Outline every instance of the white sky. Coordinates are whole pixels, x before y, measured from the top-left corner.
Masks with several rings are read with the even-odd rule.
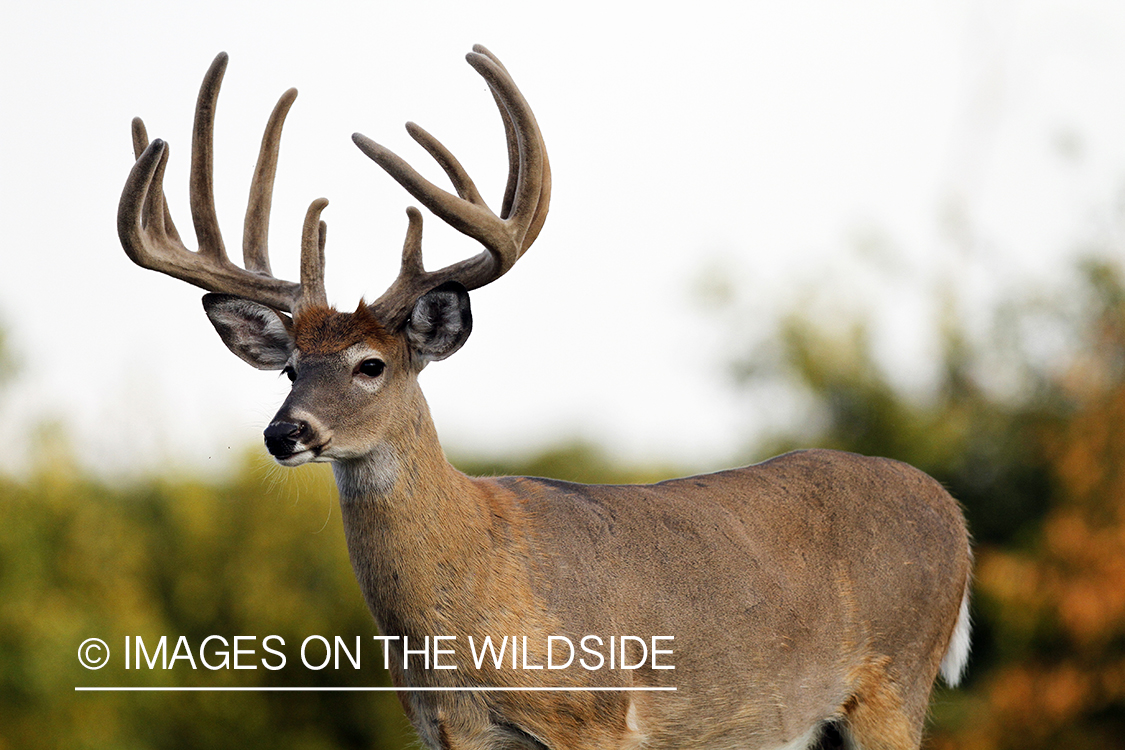
[[[1093,1],[955,2],[615,3],[611,2],[267,3],[198,0],[189,3],[20,3],[6,9],[6,42],[0,48],[0,204],[4,229],[0,317],[23,369],[0,400],[6,446],[0,460],[20,464],[33,426],[45,417],[65,420],[84,463],[120,474],[161,466],[218,467],[258,436],[284,394],[287,380],[252,370],[227,352],[205,320],[195,288],[131,265],[114,230],[117,200],[132,161],[128,121],[137,114],[173,148],[166,186],[176,224],[190,237],[186,182],[192,109],[200,80],[216,51],[231,53],[216,126],[216,193],[226,244],[237,256],[247,189],[262,128],[275,99],[291,85],[301,92],[285,126],[271,235],[274,272],[294,278],[301,219],[312,198],[327,196],[329,299],[351,310],[361,295],[377,296],[394,276],[410,197],[349,142],[357,130],[395,149],[437,182],[441,172],[401,129],[412,119],[445,141],[496,204],[505,176],[502,129],[485,84],[462,60],[474,42],[484,43],[503,59],[540,119],[555,175],[551,213],[541,238],[509,276],[474,295],[475,330],[466,348],[422,377],[444,443],[451,451],[485,453],[532,449],[577,435],[596,440],[635,460],[669,460],[702,467],[722,465],[781,413],[735,393],[724,368],[741,336],[792,308],[810,282],[830,290],[831,304],[879,316],[881,356],[907,386],[924,384],[933,357],[931,288],[951,277],[966,305],[1056,278],[1125,184],[1125,4]],[[742,322],[707,313],[692,297],[692,281],[717,268],[738,291]],[[426,254],[431,268],[479,248],[427,215]],[[866,273],[857,243],[897,259],[894,275]]]

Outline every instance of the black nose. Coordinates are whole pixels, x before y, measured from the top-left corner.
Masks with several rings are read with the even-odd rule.
[[[298,440],[307,431],[308,423],[273,422],[264,430],[265,444],[270,454],[276,457],[284,457],[292,454]]]

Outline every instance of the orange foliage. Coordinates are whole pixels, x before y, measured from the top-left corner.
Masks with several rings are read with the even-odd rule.
[[[1103,307],[1096,321],[1094,343],[1057,385],[1072,398],[1073,411],[1042,435],[1042,455],[1054,484],[1052,510],[1046,515],[1037,538],[1023,549],[980,549],[976,589],[994,629],[1001,662],[982,678],[971,717],[953,734],[937,737],[934,746],[984,749],[1057,747],[1076,748],[1122,747],[1125,722],[1125,307],[1116,296]]]

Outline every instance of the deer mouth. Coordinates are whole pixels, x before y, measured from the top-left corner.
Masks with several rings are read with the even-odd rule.
[[[296,449],[290,452],[274,453],[272,454],[274,458],[279,464],[290,467],[298,466],[309,462],[313,462],[320,458],[323,453],[328,447],[331,441],[330,439],[322,443],[308,448],[300,448],[294,446]]]

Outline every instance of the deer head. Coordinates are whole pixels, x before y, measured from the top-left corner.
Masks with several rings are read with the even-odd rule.
[[[459,162],[438,140],[414,123],[407,123],[408,133],[436,159],[454,185],[456,196],[432,184],[391,151],[356,132],[354,143],[435,214],[485,247],[479,254],[435,271],[425,271],[422,259],[422,215],[411,206],[398,277],[374,303],[361,302],[353,313],[339,312],[327,306],[324,279],[326,224],[319,218],[328,202],[323,198],[312,201],[302,225],[300,283],[275,278],[270,268],[267,245],[269,215],[282,126],[297,91],[284,92],[268,121],[251,187],[244,228],[243,268],[228,260],[216,217],[212,185],[212,135],[217,98],[228,57],[219,53],[206,74],[197,101],[192,143],[190,203],[199,249],[193,252],[183,244],[166,207],[162,183],[170,149],[163,140],[148,141],[142,120],[133,120],[133,140],[136,159],[119,204],[118,229],[125,251],[135,263],[193,284],[211,292],[202,299],[205,311],[225,344],[239,357],[260,370],[283,370],[293,383],[292,392],[265,431],[267,449],[282,464],[297,465],[308,461],[347,460],[371,453],[385,438],[385,427],[403,422],[422,405],[416,375],[428,362],[446,358],[463,345],[473,327],[468,291],[484,286],[508,272],[536,238],[547,215],[550,193],[550,169],[542,137],[528,104],[497,57],[479,44],[466,58],[489,85],[502,118],[508,144],[509,174],[499,214],[492,212]]]

